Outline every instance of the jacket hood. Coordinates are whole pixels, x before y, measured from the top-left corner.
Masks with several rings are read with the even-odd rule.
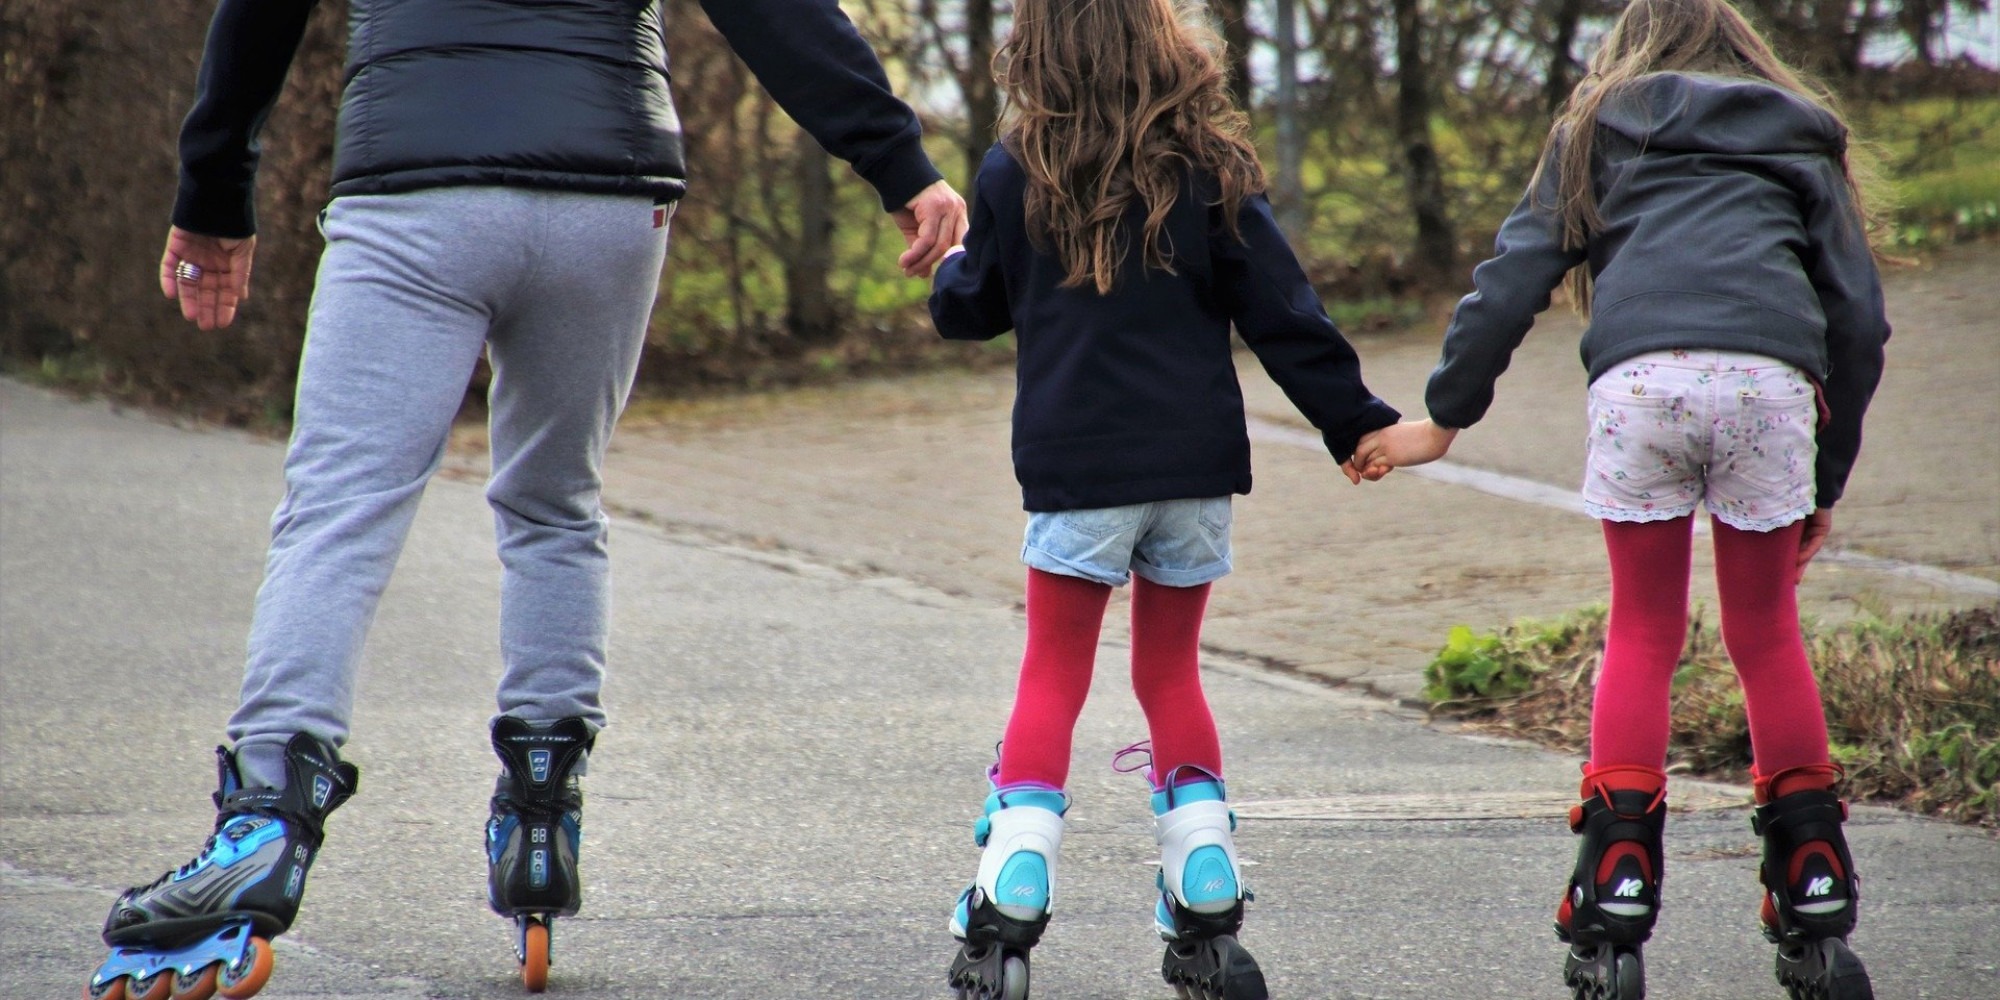
[[[1846,132],[1834,116],[1806,99],[1766,82],[1740,78],[1666,72],[1645,75],[1629,82],[1605,100],[1598,112],[1599,123],[1648,148],[1735,154],[1840,153],[1846,148]]]

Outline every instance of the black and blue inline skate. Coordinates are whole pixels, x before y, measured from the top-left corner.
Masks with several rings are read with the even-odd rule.
[[[1057,861],[1069,803],[1065,793],[1040,785],[996,786],[985,801],[981,818],[975,824],[975,841],[983,850],[977,875],[956,900],[948,928],[961,944],[948,970],[948,982],[958,1000],[1026,1000],[1030,989],[1029,957],[1050,920]]]
[[[575,716],[545,724],[502,715],[492,726],[492,745],[502,764],[486,827],[489,904],[495,912],[515,921],[515,948],[524,985],[531,993],[545,990],[552,958],[551,935],[554,918],[574,915],[581,907],[582,890],[578,866],[583,798],[578,777],[595,739],[584,720]]]
[[[1160,973],[1182,1000],[1267,1000],[1269,994],[1261,968],[1238,939],[1250,893],[1244,885],[1233,841],[1236,818],[1227,803],[1223,780],[1202,768],[1185,764],[1155,779],[1151,803],[1162,857],[1157,879],[1160,896],[1155,909],[1155,927],[1166,945]]]
[[[1642,1000],[1646,993],[1642,946],[1650,937],[1658,917],[1663,877],[1663,841],[1665,817],[1665,774],[1653,768],[1618,766],[1586,771],[1580,804],[1570,809],[1570,829],[1582,837],[1575,869],[1554,923],[1557,936],[1569,945],[1563,978],[1575,1000]]]
[[[1833,790],[1842,773],[1831,764],[1789,769],[1756,781],[1757,805],[1752,825],[1765,844],[1759,876],[1765,890],[1760,917],[1765,936],[1777,946],[1776,977],[1792,1000],[1873,1000],[1872,986],[1864,965],[1846,943],[1858,920],[1859,881],[1841,828],[1848,810]],[[1788,794],[1773,795],[1780,788]]]
[[[308,872],[323,839],[323,823],[358,787],[358,769],[340,760],[333,746],[302,733],[291,737],[284,750],[285,788],[245,788],[234,752],[217,747],[219,787],[213,797],[218,811],[215,831],[194,859],[146,886],[129,889],[113,904],[102,935],[112,951],[85,987],[90,1000],[204,1000],[218,993],[231,1000],[242,1000],[260,991],[272,973],[273,955],[269,940],[287,931],[296,916]]]

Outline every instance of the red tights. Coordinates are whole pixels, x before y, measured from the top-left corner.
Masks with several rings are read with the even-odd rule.
[[[1088,694],[1101,625],[1111,588],[1101,583],[1029,569],[1027,583],[1028,636],[1014,706],[1005,732],[997,780],[1003,785],[1032,781],[1063,788],[1069,769],[1074,728]],[[1176,766],[1193,764],[1221,775],[1219,741],[1198,673],[1199,633],[1210,586],[1168,587],[1134,576],[1132,598],[1132,683],[1149,726],[1155,773],[1167,774]]]
[[[1692,517],[1666,521],[1602,523],[1612,574],[1609,634],[1595,693],[1591,730],[1592,768],[1626,765],[1661,768],[1668,745],[1670,687],[1686,634]],[[1768,532],[1746,532],[1712,520],[1723,640],[1743,687],[1757,772],[1766,775],[1828,761],[1828,740],[1823,706],[1801,637],[1796,599],[1795,568],[1803,521]]]

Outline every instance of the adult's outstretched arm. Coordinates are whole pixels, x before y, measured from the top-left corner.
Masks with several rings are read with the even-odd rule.
[[[831,154],[851,164],[858,174],[878,191],[885,211],[899,212],[942,177],[921,146],[921,125],[913,110],[894,94],[879,58],[835,0],[701,0],[709,19],[783,110]]]
[[[187,232],[221,238],[246,239],[255,233],[254,194],[255,176],[261,151],[258,137],[277,100],[317,0],[220,0],[210,24],[198,78],[195,104],[182,125],[179,146],[181,163],[179,188],[173,212],[173,225]]]

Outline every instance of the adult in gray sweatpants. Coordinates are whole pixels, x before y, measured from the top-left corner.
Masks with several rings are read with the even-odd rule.
[[[575,864],[581,796],[575,781],[606,718],[598,695],[606,663],[609,578],[599,464],[632,383],[666,250],[671,209],[686,187],[681,129],[668,89],[664,25],[658,0],[588,0],[530,5],[502,0],[350,0],[349,60],[335,151],[333,199],[321,220],[326,242],[309,319],[285,478],[249,641],[246,677],[221,758],[217,839],[172,878],[123,894],[106,922],[106,942],[152,951],[106,963],[92,989],[123,980],[128,996],[148,995],[154,972],[210,961],[228,978],[259,968],[246,926],[261,940],[288,929],[326,816],[355,789],[359,772],[342,761],[363,641],[478,358],[489,358],[492,474],[488,487],[502,565],[502,674],[491,738],[503,765],[488,827],[491,906],[519,924],[517,947],[531,989],[547,974],[548,921],[579,907]],[[875,187],[909,242],[898,263],[907,275],[923,276],[964,231],[965,206],[923,153],[917,117],[891,93],[883,68],[833,0],[703,0],[711,20],[785,110]],[[254,244],[256,137],[277,96],[315,0],[220,0],[207,40],[195,106],[181,130],[182,177],[161,273],[162,291],[204,330],[228,325],[247,289]],[[165,951],[214,932],[214,951],[166,964]]]

